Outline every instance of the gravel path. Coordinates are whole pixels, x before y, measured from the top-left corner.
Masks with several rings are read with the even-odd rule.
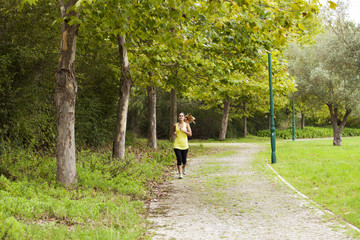
[[[253,158],[256,153],[261,151],[261,147],[251,144],[240,143],[236,144],[221,144],[222,150],[218,153],[190,160],[187,169],[187,174],[184,179],[177,179],[177,173],[173,173],[174,179],[161,186],[158,190],[167,196],[150,202],[150,215],[149,220],[153,223],[150,232],[154,239],[259,239],[324,239],[328,240],[353,239],[349,235],[349,227],[331,215],[324,212],[285,185],[277,177],[272,177],[262,169],[253,165]],[[220,146],[212,145],[211,149]]]

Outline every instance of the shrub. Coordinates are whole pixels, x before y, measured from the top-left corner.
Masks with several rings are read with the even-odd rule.
[[[326,127],[307,127],[303,129],[298,129],[298,127],[295,131],[295,138],[318,138],[333,137],[333,132],[332,128]],[[292,137],[292,128],[287,128],[289,129],[280,130],[276,130],[275,133],[276,137],[284,139],[291,139]],[[344,137],[351,136],[360,136],[360,129],[350,128],[344,128],[341,135]],[[270,130],[262,130],[257,132],[256,136],[263,137],[270,137]]]

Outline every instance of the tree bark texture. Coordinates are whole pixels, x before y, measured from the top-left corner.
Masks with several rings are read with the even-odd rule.
[[[228,98],[224,104],[223,116],[222,119],[221,127],[219,136],[219,140],[225,140],[227,130],[229,114],[230,104],[230,99]]]
[[[113,144],[113,158],[123,159],[125,156],[125,140],[127,119],[130,94],[132,83],[130,72],[129,64],[126,47],[124,46],[125,42],[125,36],[118,35],[118,44],[119,48],[121,69],[120,88],[120,97],[118,105],[117,120],[115,132],[115,136]]]
[[[333,106],[333,104],[329,103],[331,104],[327,104],[327,105],[329,109],[331,118],[331,122],[333,130],[334,135],[333,140],[333,145],[336,146],[341,146],[342,138],[341,140],[341,135],[342,131],[346,124],[347,119],[351,113],[351,109],[346,108],[346,111],[344,116],[339,126],[337,121],[338,119],[338,108]]]
[[[301,113],[301,129],[304,129],[305,127],[305,113]]]
[[[77,89],[77,83],[75,73],[75,63],[76,43],[79,24],[69,25],[70,17],[78,17],[79,14],[69,9],[74,6],[77,0],[71,0],[67,1],[59,0],[60,6],[61,14],[64,21],[62,25],[60,55],[59,62],[55,76],[56,81],[54,101],[55,100],[57,126],[56,148],[57,166],[57,180],[66,186],[77,182],[77,177],[75,151],[75,105]]]
[[[174,141],[175,137],[173,134],[174,128],[173,130],[173,125],[176,124],[177,120],[177,96],[176,89],[172,88],[174,89],[171,89],[170,102],[170,119],[169,134],[171,141]]]
[[[148,135],[148,139],[147,143],[148,147],[155,149],[157,148],[157,140],[156,121],[156,88],[153,86],[149,86],[147,87],[148,99],[148,128],[149,126]]]

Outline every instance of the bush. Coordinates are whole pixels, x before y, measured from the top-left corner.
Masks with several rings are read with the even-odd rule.
[[[295,138],[318,138],[333,137],[333,132],[332,128],[326,127],[307,127],[303,129],[298,129],[298,127],[295,131]],[[276,130],[275,133],[276,137],[284,139],[291,139],[292,137],[292,128],[287,128],[289,129],[280,130]],[[360,129],[350,128],[344,128],[341,135],[344,137],[351,136],[360,136]],[[270,137],[270,130],[261,130],[256,133],[256,136],[263,137]]]

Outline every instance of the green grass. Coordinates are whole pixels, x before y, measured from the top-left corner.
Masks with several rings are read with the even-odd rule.
[[[272,165],[275,170],[291,184],[297,189],[315,201],[360,228],[360,150],[359,152],[360,140],[359,136],[351,138],[343,138],[342,147],[332,145],[332,140],[293,141],[283,141],[277,143],[276,148],[277,163]],[[266,157],[270,162],[271,154],[270,145],[265,152],[259,154],[259,159],[264,160]]]

